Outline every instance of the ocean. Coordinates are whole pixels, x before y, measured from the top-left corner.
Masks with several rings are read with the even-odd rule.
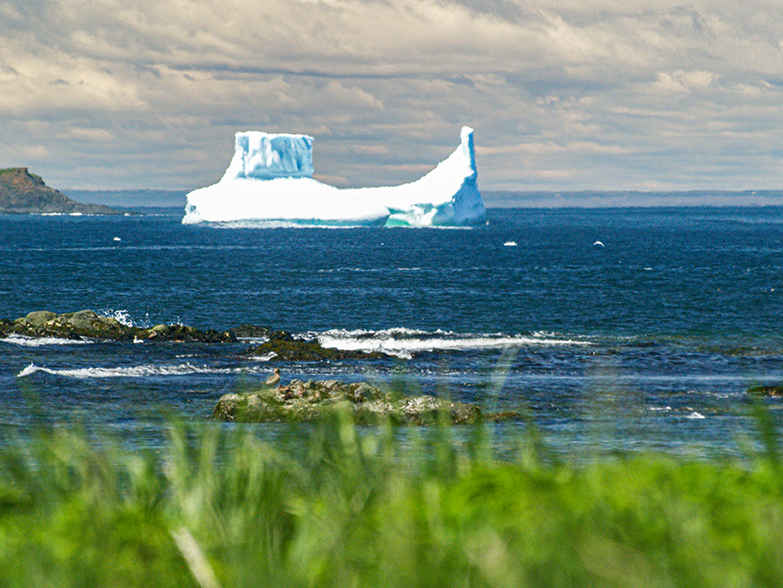
[[[1,430],[26,435],[43,419],[57,426],[83,423],[108,429],[140,447],[160,444],[171,418],[206,423],[221,393],[253,389],[279,366],[284,382],[291,379],[336,379],[398,385],[415,393],[444,394],[494,410],[513,410],[530,417],[490,426],[499,449],[519,441],[532,422],[552,451],[567,458],[648,450],[700,457],[741,456],[759,441],[750,387],[783,383],[783,207],[747,207],[488,209],[488,224],[471,229],[297,228],[228,228],[181,225],[182,209],[150,209],[126,217],[0,215],[0,317],[14,319],[35,310],[66,312],[89,309],[139,327],[171,322],[219,331],[245,324],[268,326],[319,340],[324,346],[385,351],[387,359],[328,362],[275,362],[244,354],[254,340],[230,344],[138,343],[11,338],[0,340]],[[260,435],[278,436],[288,425],[252,425]],[[779,425],[783,399],[762,400]]]

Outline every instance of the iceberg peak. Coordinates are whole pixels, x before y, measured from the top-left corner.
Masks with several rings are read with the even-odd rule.
[[[477,184],[477,172],[472,128],[462,127],[460,135],[460,144],[452,154],[419,180],[398,186],[340,189],[313,179],[312,148],[314,138],[308,135],[266,133],[259,131],[236,132],[234,154],[224,176],[217,184],[192,191],[188,195],[183,225],[204,222],[230,224],[264,224],[281,222],[310,225],[358,225],[375,224],[389,226],[462,226],[482,223],[485,218],[485,209]]]

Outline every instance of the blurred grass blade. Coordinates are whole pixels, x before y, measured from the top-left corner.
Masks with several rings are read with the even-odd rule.
[[[186,562],[194,578],[201,588],[222,588],[216,576],[199,545],[189,530],[185,527],[181,527],[176,531],[172,531],[171,534],[179,550]]]

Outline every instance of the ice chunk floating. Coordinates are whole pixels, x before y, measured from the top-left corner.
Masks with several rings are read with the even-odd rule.
[[[472,128],[462,127],[460,146],[433,170],[415,182],[396,186],[364,188],[340,189],[313,179],[312,147],[313,138],[307,135],[273,134],[256,131],[236,133],[234,155],[222,179],[216,184],[195,190],[188,194],[183,224],[212,223],[245,225],[249,223],[285,223],[328,226],[376,225],[421,227],[438,226],[467,226],[485,222],[485,209],[477,183],[477,174]]]

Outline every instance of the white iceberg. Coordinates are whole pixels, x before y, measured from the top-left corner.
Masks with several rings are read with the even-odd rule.
[[[235,138],[235,153],[222,179],[216,184],[195,190],[188,194],[183,224],[210,223],[232,224],[261,223],[286,223],[333,226],[372,225],[425,227],[430,226],[465,226],[484,222],[485,209],[477,184],[477,175],[472,128],[462,127],[460,146],[433,170],[415,182],[396,186],[366,188],[340,189],[313,179],[312,146],[313,138],[307,135],[285,134],[271,134],[257,131],[239,132]]]

